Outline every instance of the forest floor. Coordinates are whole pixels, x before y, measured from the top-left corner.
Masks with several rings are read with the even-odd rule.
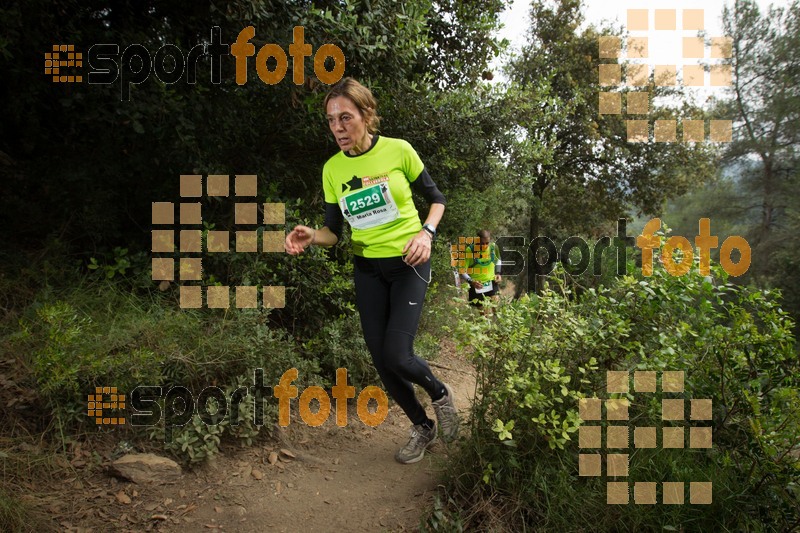
[[[327,423],[315,428],[302,423],[294,411],[290,425],[250,448],[226,447],[209,463],[184,472],[177,483],[140,485],[116,479],[105,472],[111,450],[87,449],[87,444],[72,449],[62,475],[43,483],[30,482],[31,493],[20,495],[22,501],[43,514],[56,529],[71,531],[195,531],[215,529],[239,532],[252,531],[417,531],[422,516],[434,500],[442,464],[449,447],[440,440],[431,447],[421,462],[404,466],[394,461],[394,454],[409,438],[410,423],[398,406],[391,404],[386,420],[374,429],[362,423],[350,405],[348,426],[336,427],[334,403]],[[475,391],[474,368],[456,353],[451,341],[443,341],[440,355],[433,364],[435,375],[452,386],[463,423]],[[429,398],[419,396],[433,417]],[[92,458],[102,458],[94,468],[88,466]]]

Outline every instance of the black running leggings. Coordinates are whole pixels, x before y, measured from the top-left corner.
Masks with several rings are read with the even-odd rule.
[[[430,277],[430,260],[413,268],[404,262],[402,257],[380,258],[366,258],[354,255],[356,299],[365,340],[375,366],[388,393],[404,411],[413,424],[424,424],[428,419],[425,410],[416,398],[412,384],[420,385],[432,398],[442,397],[444,385],[434,377],[427,363],[413,353],[413,342],[418,326],[428,281]]]

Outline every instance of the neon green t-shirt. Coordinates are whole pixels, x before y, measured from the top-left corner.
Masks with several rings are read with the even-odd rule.
[[[472,258],[467,261],[467,266],[471,279],[481,282],[493,281],[495,277],[495,266],[500,257],[498,253],[496,244],[492,242],[487,247],[477,246],[479,251],[475,251],[476,246],[470,245],[466,250],[472,254]]]
[[[410,144],[403,140],[380,136],[370,150],[357,156],[349,156],[340,151],[326,162],[323,169],[323,186],[325,201],[329,203],[337,203],[352,229],[353,254],[370,258],[381,258],[401,256],[406,242],[422,229],[418,212],[413,202],[410,183],[416,180],[424,168],[422,161]]]

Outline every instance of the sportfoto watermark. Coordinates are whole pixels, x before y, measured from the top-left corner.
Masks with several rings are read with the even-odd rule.
[[[154,281],[169,282],[176,280],[180,281],[179,300],[181,308],[239,308],[283,308],[285,304],[285,286],[235,286],[233,292],[235,303],[231,302],[231,286],[192,284],[203,281],[203,254],[230,253],[231,249],[238,253],[285,253],[285,207],[283,203],[256,203],[257,175],[236,175],[232,180],[230,175],[180,175],[180,203],[152,202],[152,224],[159,229],[151,230],[152,243],[151,276]],[[235,231],[203,229],[202,205],[199,201],[203,196],[222,199],[231,197],[231,187],[237,200],[234,206]],[[273,228],[258,228],[259,223]],[[176,229],[176,218],[180,225]]]
[[[569,237],[558,248],[553,240],[545,236],[538,236],[526,245],[524,236],[500,236],[495,241],[500,253],[503,277],[520,275],[527,263],[527,274],[530,280],[535,275],[543,276],[552,272],[559,260],[570,275],[581,275],[587,272],[592,261],[592,274],[599,277],[602,273],[603,255],[608,249],[614,249],[616,256],[616,275],[626,275],[627,248],[638,247],[642,253],[642,275],[652,277],[654,250],[661,248],[662,237],[654,234],[661,228],[661,220],[657,218],[649,220],[645,225],[641,235],[635,237],[627,235],[626,220],[621,218],[617,225],[617,235],[613,238],[606,236],[599,238],[592,248],[584,238],[576,236]],[[688,273],[693,265],[694,251],[689,240],[682,236],[671,236],[666,239],[660,259],[668,273],[674,276],[682,276]],[[747,241],[739,236],[729,236],[720,246],[720,264],[729,275],[736,277],[746,273],[751,263],[751,250]],[[719,246],[719,237],[710,234],[710,219],[704,218],[699,220],[699,233],[694,239],[699,259],[699,272],[703,275],[710,274],[710,251]],[[458,244],[451,246],[451,265],[461,273],[477,273],[481,267],[472,267],[472,257],[486,252],[480,244]],[[740,253],[738,263],[731,260],[735,249]],[[579,252],[579,260],[573,261],[572,256],[574,249]]]
[[[614,61],[601,63],[598,68],[599,83],[604,89],[600,92],[598,110],[600,115],[625,115],[628,142],[701,142],[732,142],[732,120],[700,120],[679,116],[650,120],[653,85],[679,88],[684,91],[688,88],[703,88],[730,87],[732,78],[731,64],[725,64],[732,52],[732,39],[728,36],[712,36],[708,43],[698,33],[706,30],[704,9],[627,9],[626,29],[630,35],[625,39],[618,36],[604,36],[598,38],[599,58]],[[673,50],[680,53],[666,64],[657,64],[649,54],[650,49]],[[710,60],[708,78],[701,62]],[[625,59],[625,66],[618,63],[618,59]],[[623,94],[626,99],[623,112]]]
[[[210,79],[213,84],[220,84],[222,80],[221,70],[223,58],[233,57],[235,61],[235,80],[238,85],[247,84],[248,58],[255,55],[256,74],[263,83],[273,85],[283,80],[288,70],[288,55],[278,44],[265,44],[258,51],[250,41],[255,37],[255,28],[249,25],[240,31],[234,44],[230,45],[222,42],[220,27],[216,26],[211,29],[210,42],[197,44],[186,53],[174,44],[164,44],[153,54],[142,44],[130,44],[120,53],[120,44],[93,44],[86,54],[91,71],[84,77],[79,69],[83,67],[83,53],[75,50],[75,44],[54,44],[51,52],[45,53],[45,74],[51,76],[53,83],[81,83],[86,79],[89,84],[110,85],[119,80],[121,101],[129,101],[132,86],[144,83],[152,74],[163,83],[168,85],[178,83],[182,80],[191,85],[197,82],[197,64],[201,59],[210,58]],[[339,47],[330,43],[321,45],[314,53],[312,46],[305,42],[304,26],[295,26],[293,32],[293,41],[287,49],[292,57],[293,81],[299,85],[305,83],[305,58],[313,56],[315,76],[324,84],[334,84],[342,78],[345,70],[345,56]],[[333,59],[333,67],[330,71],[325,68],[327,59]],[[273,70],[268,65],[270,58],[276,63]]]
[[[582,421],[600,422],[606,420],[606,425],[581,425],[579,429],[579,477],[599,477],[603,475],[603,461],[605,457],[605,477],[617,479],[607,482],[607,504],[629,504],[631,484],[635,504],[655,504],[660,500],[662,504],[680,505],[685,503],[685,483],[680,481],[628,481],[629,469],[629,449],[657,449],[659,441],[663,449],[684,449],[688,435],[688,449],[712,449],[712,426],[686,424],[687,401],[681,397],[685,392],[683,371],[633,371],[633,390],[637,393],[658,393],[658,374],[661,373],[660,390],[663,396],[661,419],[672,424],[655,427],[635,426],[633,433],[633,447],[631,443],[628,409],[630,405],[628,398],[586,398],[579,400],[579,415]],[[629,371],[606,371],[606,393],[620,395],[630,394],[630,376]],[[689,504],[712,504],[712,481],[691,481],[689,485]],[[712,420],[712,399],[690,399],[688,403],[690,422]],[[589,453],[596,448],[599,453]]]
[[[265,386],[263,368],[254,369],[253,386],[236,388],[228,397],[221,388],[214,386],[205,387],[197,396],[196,401],[191,391],[184,386],[175,386],[168,389],[158,386],[137,386],[128,396],[131,413],[126,417],[125,395],[117,394],[117,387],[98,387],[95,394],[89,395],[87,413],[99,425],[124,425],[127,419],[131,426],[144,427],[158,425],[162,418],[162,409],[159,402],[163,400],[163,414],[166,442],[172,440],[172,430],[185,426],[196,414],[205,425],[216,425],[227,418],[231,426],[239,426],[239,406],[251,396],[253,404],[253,424],[258,427],[264,425],[264,401],[270,396],[278,399],[278,425],[285,427],[291,423],[291,400],[298,397],[299,389],[292,384],[298,377],[298,369],[292,368],[283,373],[276,387]],[[299,414],[303,422],[312,427],[321,426],[329,419],[331,408],[331,398],[323,388],[309,385],[299,396]],[[357,395],[357,416],[366,425],[377,428],[388,416],[388,395],[377,386],[367,386]],[[340,427],[347,426],[348,414],[347,400],[356,397],[355,387],[347,384],[347,369],[339,368],[336,372],[336,383],[331,389],[331,395],[336,401],[336,424]],[[315,412],[311,407],[313,399],[319,403]],[[113,417],[106,416],[108,410],[118,411]],[[375,410],[370,410],[370,400],[375,406]]]

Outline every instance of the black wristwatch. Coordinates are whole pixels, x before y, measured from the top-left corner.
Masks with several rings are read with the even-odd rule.
[[[433,239],[435,238],[436,234],[436,229],[433,225],[425,223],[422,227],[422,229],[426,231],[431,237]]]

